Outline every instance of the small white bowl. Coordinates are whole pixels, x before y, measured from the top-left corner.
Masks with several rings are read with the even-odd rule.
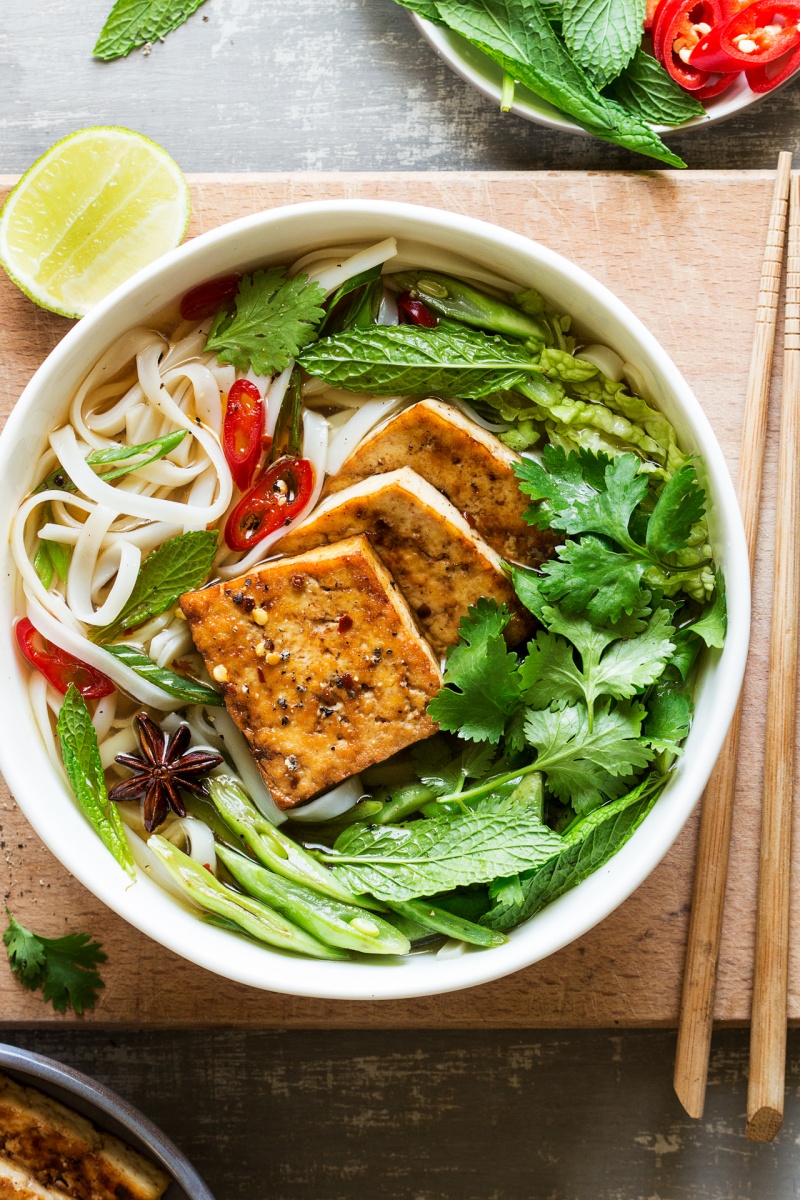
[[[415,13],[408,14],[425,39],[442,59],[456,74],[499,107],[501,98],[502,70],[494,61],[463,37],[446,27],[426,20]],[[654,125],[657,134],[670,136],[721,122],[756,104],[785,87],[796,77],[792,75],[770,93],[754,93],[748,85],[743,73],[724,93],[705,102],[706,115],[694,117],[678,126]],[[522,85],[518,85],[510,112],[542,126],[587,137],[594,136],[552,105]]]
[[[737,500],[723,455],[700,405],[660,344],[611,292],[565,258],[517,234],[469,217],[402,203],[340,200],[284,207],[238,220],[195,239],[135,275],[72,329],[35,374],[17,404],[0,439],[0,512],[2,516],[0,615],[0,766],[25,816],[49,848],[84,885],[126,920],[180,955],[227,978],[282,993],[357,1000],[399,998],[440,993],[487,982],[533,964],[586,932],[629,896],[661,860],[685,824],[703,790],[731,720],[743,678],[749,634],[750,602],[748,558]],[[673,423],[684,447],[703,456],[712,506],[711,534],[717,559],[726,576],[730,611],[725,650],[706,655],[698,686],[694,726],[669,785],[638,832],[607,865],[514,932],[505,946],[487,951],[469,951],[449,961],[424,954],[390,961],[334,963],[308,960],[264,948],[206,924],[147,878],[131,886],[84,819],[50,763],[34,723],[25,685],[25,670],[14,647],[15,571],[8,547],[9,526],[16,508],[32,485],[31,472],[46,432],[63,419],[72,391],[105,348],[126,329],[149,320],[170,302],[203,280],[269,262],[290,262],[314,247],[358,240],[379,240],[391,235],[414,239],[472,258],[502,276],[539,288],[557,308],[572,315],[583,333],[610,346],[642,372],[653,400]]]

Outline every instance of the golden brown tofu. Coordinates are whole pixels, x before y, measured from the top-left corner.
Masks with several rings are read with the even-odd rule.
[[[327,498],[298,528],[284,537],[279,546],[285,553],[294,554],[365,532],[414,612],[437,657],[458,641],[460,620],[482,596],[506,603],[514,615],[508,629],[509,644],[516,644],[532,628],[495,551],[476,534],[453,505],[408,466],[390,473],[375,475]]]
[[[50,1097],[0,1074],[0,1197],[68,1195],[76,1200],[158,1200],[168,1188],[169,1180],[163,1171],[114,1136],[98,1130],[85,1118]]]
[[[429,399],[410,406],[365,438],[344,464],[341,471],[327,481],[323,496],[338,492],[371,475],[408,466],[444,494],[489,545],[506,559],[535,566],[551,556],[556,542],[551,534],[527,525],[522,515],[529,503],[519,489],[512,467],[521,458],[492,434],[480,428],[457,409],[438,400]]]
[[[425,708],[443,682],[437,660],[416,625],[405,598],[363,534],[298,556],[270,561],[236,580],[183,595],[180,602],[212,678],[221,684],[229,712],[245,737],[274,800],[283,808],[290,808],[437,731]]]

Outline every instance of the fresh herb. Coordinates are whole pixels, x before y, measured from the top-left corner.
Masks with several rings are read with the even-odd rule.
[[[330,384],[356,392],[471,398],[514,386],[527,376],[539,372],[539,365],[524,346],[462,326],[438,327],[430,330],[408,325],[356,329],[310,345],[299,360],[306,371]]]
[[[616,78],[630,62],[641,42],[646,0],[563,0],[562,13],[562,35],[575,63],[581,66],[596,87],[601,88]]]
[[[493,908],[479,919],[483,925],[499,931],[510,930],[577,885],[608,861],[634,833],[650,810],[667,780],[659,776],[643,782],[626,795],[577,820],[564,831],[561,851],[541,866],[508,878],[496,880],[489,888],[495,902]]]
[[[718,649],[722,648],[727,630],[727,612],[725,582],[724,577],[721,571],[716,572],[716,589],[713,602],[700,619],[688,626],[686,632],[693,634],[704,642],[708,647]]]
[[[22,985],[31,991],[41,989],[45,1000],[51,1003],[56,1011],[65,1013],[70,1006],[79,1015],[96,1005],[100,992],[105,985],[96,967],[108,959],[100,944],[84,933],[72,933],[56,938],[48,938],[34,933],[19,923],[7,908],[8,925],[3,937],[10,966]]]
[[[70,684],[59,712],[57,727],[63,763],[78,804],[94,829],[116,860],[131,877],[135,879],[135,865],[122,822],[114,805],[109,802],[95,729],[86,703],[74,684]]]
[[[287,278],[285,268],[274,267],[242,277],[233,307],[218,312],[210,331],[205,349],[214,352],[219,360],[246,372],[251,367],[260,375],[269,375],[283,370],[316,335],[316,326],[326,315],[320,305],[325,295],[324,289],[303,275]]]
[[[375,323],[383,293],[382,263],[374,267],[352,276],[341,285],[329,300],[325,303],[326,315],[318,331],[319,336],[330,336],[354,327],[362,327]]]
[[[651,55],[638,47],[633,58],[623,72],[609,87],[608,94],[626,109],[649,123],[676,126],[696,117],[706,116],[703,105],[680,87]]]
[[[204,0],[116,0],[93,50],[93,57],[104,60],[110,60],[125,56],[137,47],[163,41],[166,35],[184,23],[202,4]]]
[[[108,642],[157,615],[176,603],[181,594],[199,587],[204,583],[211,569],[216,552],[218,537],[217,532],[203,530],[186,533],[167,540],[147,557],[140,570],[130,596],[116,621],[93,632],[93,641]]]
[[[402,901],[431,895],[467,884],[485,882],[543,862],[560,848],[561,839],[538,820],[530,810],[523,806],[515,813],[467,813],[458,818],[419,819],[402,826],[372,826],[358,829],[355,836],[348,837],[344,852],[325,856],[324,860],[333,866],[335,876],[340,883],[356,892],[369,892],[380,900]]]
[[[435,9],[438,19],[490,57],[507,73],[555,106],[597,137],[658,159],[672,166],[683,167],[685,162],[667,148],[646,122],[600,93],[578,64],[573,61],[538,0],[436,0]]]
[[[102,466],[110,463],[125,462],[124,466],[103,472],[98,472],[99,478],[108,483],[150,464],[168,455],[183,441],[187,434],[188,430],[178,430],[148,442],[129,446],[118,444],[111,445],[91,452],[86,458],[86,463],[91,466]],[[76,485],[60,466],[51,472],[35,490],[36,494],[50,489],[71,492],[77,491]],[[131,462],[134,458],[142,461]]]
[[[681,744],[688,734],[691,725],[692,709],[690,698],[681,686],[671,681],[661,681],[649,697],[646,716],[641,735],[655,751],[677,757],[682,754]]]
[[[119,643],[105,646],[105,650],[134,671],[138,675],[169,694],[188,703],[221,706],[225,703],[220,693],[208,686],[185,677],[168,669],[160,667],[145,653],[131,645]]]

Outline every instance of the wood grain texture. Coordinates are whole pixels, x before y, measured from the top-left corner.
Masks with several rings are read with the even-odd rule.
[[[791,844],[796,730],[796,706],[800,636],[800,566],[798,556],[800,529],[800,178],[794,176],[791,184],[785,314],[785,330],[778,471],[778,498],[773,569],[773,606],[771,626],[764,782],[762,803],[747,1121],[747,1136],[756,1141],[771,1141],[782,1124],[784,1105],[792,848]]]
[[[713,1018],[736,788],[742,708],[740,699],[720,755],[703,796],[683,982],[674,1080],[676,1093],[691,1117],[701,1117],[703,1110]],[[780,298],[791,173],[791,155],[784,152],[779,156],[766,241],[744,411],[739,476],[737,489],[749,554],[751,582],[754,576],[777,318]]]
[[[506,114],[451,72],[415,30],[407,13],[390,0],[211,0],[147,56],[140,51],[108,64],[92,61],[91,50],[110,6],[110,0],[85,0],[77,9],[74,0],[4,0],[0,28],[0,171],[22,171],[55,140],[85,125],[116,124],[139,130],[163,144],[186,171],[397,170],[643,169],[646,159],[589,137],[555,132]],[[800,150],[800,82],[723,124],[675,135],[667,140],[692,168],[772,168],[778,149]]]
[[[544,1033],[487,1030],[255,1032],[251,1031],[143,1031],[125,1034],[63,1028],[13,1033],[7,1040],[61,1060],[103,1081],[137,1105],[173,1138],[202,1174],[218,1200],[472,1200],[798,1200],[797,1141],[800,1136],[800,1030],[790,1034],[787,1110],[783,1133],[773,1146],[748,1144],[742,1134],[746,1092],[747,1038],[743,1030],[718,1032],[711,1064],[706,1117],[700,1122],[688,1119],[671,1090],[669,1064],[674,1048],[673,1034],[653,1031]]]
[[[247,181],[236,176],[193,178],[193,233],[229,218],[275,205],[318,197],[369,196],[421,201],[489,219],[532,236],[565,253],[613,289],[646,323],[672,354],[705,407],[735,474],[761,263],[774,175],[757,172],[736,174],[475,174],[266,176]],[[303,1026],[557,1026],[668,1025],[676,1022],[696,833],[693,819],[671,852],[633,897],[594,931],[546,961],[505,981],[434,999],[357,1005],[292,998],[246,990],[189,966],[126,926],[69,877],[37,840],[6,794],[0,801],[5,898],[20,919],[46,933],[84,927],[103,939],[109,951],[106,991],[90,1022],[128,1024]],[[771,542],[762,537],[756,571],[754,642],[744,704],[747,751],[742,757],[716,1010],[718,1020],[744,1021],[749,1011],[758,821],[767,669]],[[0,285],[1,360],[0,411],[7,412],[29,374],[69,325],[39,311],[2,278]],[[7,973],[0,973],[0,1008],[7,1022],[46,1023],[57,1019],[38,997],[22,992]],[[764,530],[771,530],[775,495],[775,429],[769,429],[763,508]],[[789,1013],[800,1018],[800,962],[791,963]]]

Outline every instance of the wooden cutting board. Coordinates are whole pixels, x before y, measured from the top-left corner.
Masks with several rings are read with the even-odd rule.
[[[644,321],[672,355],[704,407],[736,477],[744,394],[772,182],[769,172],[552,173],[215,175],[191,177],[194,210],[190,236],[256,210],[313,199],[349,197],[395,199],[440,207],[487,219],[529,236],[570,257],[611,288]],[[590,933],[552,957],[503,981],[449,995],[401,1002],[347,1003],[286,997],[236,986],[185,962],[125,924],[73,879],[40,843],[5,789],[0,797],[1,882],[5,900],[20,920],[45,935],[85,929],[103,942],[108,953],[103,999],[86,1022],[127,1025],[235,1025],[267,1027],[421,1027],[426,1026],[565,1027],[654,1026],[676,1024],[697,829],[697,813],[658,869],[627,902]],[[749,1015],[766,682],[777,423],[773,402],[754,605],[754,631],[747,682],[739,786],[717,1004],[718,1020],[742,1023]],[[27,379],[71,324],[35,308],[0,272],[0,412],[5,419]],[[65,1021],[36,995],[25,992],[0,963],[0,1015],[7,1024]],[[800,1018],[800,956],[794,957],[790,982],[790,1014]]]

